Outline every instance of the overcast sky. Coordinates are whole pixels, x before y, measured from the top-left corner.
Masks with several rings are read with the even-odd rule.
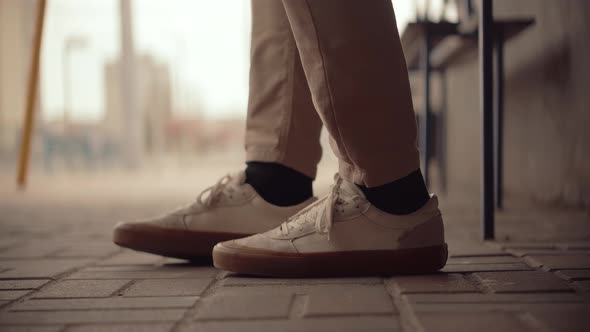
[[[198,101],[208,116],[226,116],[245,111],[247,93],[250,16],[249,0],[134,0],[132,4],[133,10],[135,46],[138,53],[150,53],[162,62],[168,63],[172,74],[174,101],[175,105],[182,107]],[[99,119],[103,111],[103,69],[104,63],[117,57],[119,50],[119,0],[53,0],[48,2],[46,28],[42,64],[42,97],[46,118],[62,117],[63,103],[63,53],[65,39],[82,37],[86,42],[86,46],[72,50],[68,62],[74,118],[89,120]],[[404,26],[408,20],[413,19],[414,8],[410,0],[393,0],[399,27]]]

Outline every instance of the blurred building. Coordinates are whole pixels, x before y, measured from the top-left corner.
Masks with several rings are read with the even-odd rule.
[[[139,55],[135,61],[136,84],[135,91],[135,104],[139,111],[135,121],[142,121],[142,144],[146,153],[163,153],[166,147],[166,128],[171,120],[172,115],[170,70],[167,65],[159,62],[149,55]],[[120,145],[126,137],[125,118],[121,96],[121,61],[118,59],[105,65],[104,73],[105,95],[105,109],[103,125],[107,135]]]
[[[227,153],[228,151],[243,150],[243,143],[245,131],[244,119],[240,117],[211,119],[207,119],[199,116],[177,115],[168,123],[166,134],[167,150],[172,153],[196,156]]]
[[[24,115],[29,68],[34,29],[37,0],[0,0],[0,7],[0,156],[8,154],[12,155],[16,151],[20,126]]]

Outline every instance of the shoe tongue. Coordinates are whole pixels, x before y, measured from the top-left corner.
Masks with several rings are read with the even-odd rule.
[[[364,194],[357,185],[353,183],[346,180],[343,180],[339,191],[340,195],[351,196],[359,196],[363,198],[363,199],[367,199],[366,198]]]
[[[230,182],[238,185],[245,183],[246,177],[245,171],[243,170],[239,171],[237,171],[230,174],[231,178]]]

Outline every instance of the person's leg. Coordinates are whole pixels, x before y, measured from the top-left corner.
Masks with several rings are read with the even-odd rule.
[[[251,5],[253,15],[250,88],[246,137],[247,165],[246,170],[225,177],[201,193],[195,202],[186,207],[163,216],[140,222],[121,223],[115,228],[113,238],[114,242],[127,248],[174,257],[191,259],[210,258],[212,248],[218,242],[241,237],[271,229],[314,201],[312,197],[311,183],[316,174],[316,167],[321,155],[319,137],[322,124],[314,108],[290,27],[282,3],[277,0],[254,0]]]
[[[279,205],[287,205],[296,204],[310,197],[312,181],[316,175],[316,168],[321,156],[321,148],[319,139],[322,123],[315,110],[290,25],[283,4],[277,0],[252,0],[252,23],[250,86],[246,132],[247,181],[269,202]]]
[[[362,3],[354,0],[332,0],[314,1],[284,0],[284,4],[293,30],[316,107],[332,138],[333,147],[340,160],[340,173],[343,178],[366,187],[376,187],[396,181],[418,170],[419,166],[419,154],[416,141],[417,133],[408,75],[391,2],[387,0],[374,0]]]
[[[406,65],[390,0],[283,0],[301,58],[315,107],[331,136],[332,146],[340,161],[340,171],[328,196],[302,211],[274,230],[242,239],[221,243],[214,248],[213,255],[215,266],[239,273],[279,276],[327,276],[430,272],[444,267],[447,257],[442,218],[436,196],[429,196],[419,169],[419,156],[416,140],[416,126]]]

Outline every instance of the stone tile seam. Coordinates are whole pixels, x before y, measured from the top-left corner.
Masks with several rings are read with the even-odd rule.
[[[492,288],[487,285],[484,283],[478,278],[474,274],[478,272],[473,272],[475,273],[470,273],[462,274],[466,281],[467,281],[472,285],[481,293],[486,294],[490,294],[494,293]]]
[[[133,285],[135,285],[138,281],[134,279],[132,279],[130,280],[122,286],[118,288],[118,289],[111,293],[109,297],[118,296],[123,296],[126,291],[130,289]]]
[[[43,312],[81,312],[79,313],[88,312],[96,312],[98,311],[103,312],[122,311],[120,310],[135,311],[139,312],[141,311],[166,310],[178,310],[187,309],[189,308],[174,306],[159,306],[155,307],[144,307],[122,308],[88,308],[78,309],[74,308],[62,309],[20,309],[8,311],[13,313],[34,312],[42,313]],[[43,300],[35,300],[38,301],[45,301]],[[105,322],[108,323],[114,323],[112,322]]]
[[[21,303],[33,297],[38,293],[54,285],[60,281],[64,279],[69,275],[76,273],[82,269],[90,267],[97,262],[102,259],[107,259],[107,257],[104,258],[98,258],[90,261],[86,264],[84,264],[78,267],[74,267],[51,278],[39,278],[37,279],[51,280],[37,289],[16,300],[11,302],[4,306],[0,306],[0,313],[2,313],[10,310],[11,307],[18,303]],[[5,280],[12,280],[25,279],[23,278],[14,278],[10,279],[2,279]],[[109,258],[116,255],[118,253],[114,253],[110,255],[108,257]],[[25,278],[28,279],[34,279],[32,278]]]
[[[289,320],[296,319],[302,319],[304,316],[308,305],[309,299],[309,294],[293,294],[291,299],[291,303],[289,305],[289,311],[288,318]]]
[[[177,320],[171,328],[169,332],[174,332],[178,331],[185,325],[189,325],[198,311],[200,306],[202,302],[201,299],[213,294],[217,289],[222,287],[221,282],[225,273],[224,271],[219,271],[216,275],[204,289],[199,297],[191,307],[187,308],[182,318]]]
[[[420,323],[411,305],[407,300],[404,295],[401,294],[401,290],[395,279],[392,278],[384,282],[384,286],[386,291],[390,297],[397,312],[399,319],[399,324],[402,331],[411,332],[424,332],[424,328]]]
[[[538,291],[534,290],[526,291],[495,291],[489,286],[482,281],[480,281],[474,274],[479,273],[477,272],[469,273],[465,278],[473,279],[473,283],[477,285],[481,285],[482,292],[486,294],[523,294],[546,293],[578,293],[582,294],[587,292],[575,286],[575,280],[569,280],[557,274],[558,270],[555,271],[545,270],[540,267],[532,267],[532,270],[526,271],[497,271],[498,273],[519,272],[531,272],[536,271],[555,275],[565,282],[572,290],[548,290]],[[484,273],[492,271],[481,271]]]
[[[53,327],[55,326],[60,328],[55,331],[56,332],[65,332],[68,328],[68,326],[60,323],[46,324],[36,323],[26,324],[26,325],[14,323],[1,325],[1,323],[0,322],[0,326],[17,327],[41,327],[39,328],[48,327]]]
[[[349,282],[327,283],[310,282],[294,283],[275,283],[259,284],[227,285],[223,285],[223,287],[232,288],[243,288],[266,287],[272,286],[283,287],[309,286],[335,285],[354,285],[367,286],[382,285],[384,282],[366,282],[368,283],[360,282],[354,282]]]
[[[531,331],[548,332],[552,332],[552,330],[535,317],[532,313],[528,312],[524,311],[526,312],[517,312],[514,314],[516,318],[520,321],[526,326],[530,327]]]

